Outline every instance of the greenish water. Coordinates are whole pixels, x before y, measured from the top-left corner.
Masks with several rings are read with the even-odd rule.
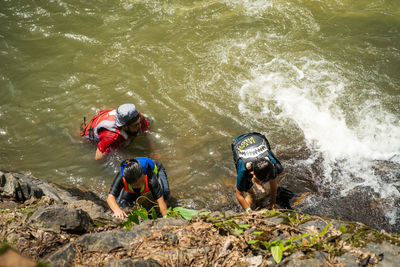
[[[84,185],[105,196],[122,159],[133,156],[149,156],[149,151],[144,138],[140,138],[129,148],[114,154],[104,163],[93,161],[95,147],[80,142],[77,132],[83,116],[91,117],[100,109],[115,107],[123,103],[133,103],[154,122],[152,131],[156,139],[156,144],[168,173],[173,195],[184,204],[194,207],[212,207],[218,204],[229,204],[236,184],[230,144],[237,135],[251,130],[266,133],[274,149],[281,157],[289,170],[306,169],[311,175],[308,179],[320,186],[319,190],[335,188],[344,194],[359,185],[372,187],[392,208],[400,194],[399,172],[389,169],[383,175],[376,172],[375,163],[385,161],[399,166],[400,159],[400,1],[355,1],[335,0],[313,1],[216,1],[64,1],[0,1],[0,168],[31,173],[35,176],[59,183]],[[388,216],[399,218],[397,209],[390,209]]]

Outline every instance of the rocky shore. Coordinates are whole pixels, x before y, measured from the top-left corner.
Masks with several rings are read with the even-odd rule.
[[[0,219],[1,231],[0,266],[399,266],[400,252],[400,235],[375,230],[361,223],[336,220],[287,210],[262,210],[251,213],[219,212],[200,212],[190,220],[178,216],[154,219],[142,218],[140,224],[133,223],[130,231],[121,220],[112,218],[111,214],[104,201],[91,192],[80,188],[67,188],[40,180],[32,176],[4,171],[0,171]]]

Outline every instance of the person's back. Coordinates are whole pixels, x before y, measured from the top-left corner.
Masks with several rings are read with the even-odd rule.
[[[277,181],[277,175],[283,171],[283,168],[279,161],[272,152],[268,141],[266,137],[259,133],[254,132],[240,135],[233,142],[231,146],[235,165],[237,173],[236,196],[240,205],[241,205],[244,210],[249,211],[251,210],[252,199],[255,193],[253,186],[255,184],[257,188],[263,191],[262,183],[269,182],[271,191],[269,208],[273,208],[276,207],[276,197],[278,184]],[[243,194],[248,193],[246,197]]]
[[[145,193],[150,192],[158,204],[162,215],[166,215],[167,212],[165,200],[169,199],[170,192],[165,168],[159,162],[143,157],[138,157],[133,159],[122,162],[120,171],[116,176],[110,188],[109,194],[107,198],[107,203],[113,211],[115,217],[126,217],[126,213],[121,208],[134,205],[137,198]]]

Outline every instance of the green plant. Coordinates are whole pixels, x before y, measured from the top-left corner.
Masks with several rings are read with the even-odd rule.
[[[168,210],[167,218],[168,217],[180,216],[183,218],[190,221],[194,215],[195,216],[199,214],[198,213],[196,210],[184,208],[182,207],[176,207],[172,209],[171,206]]]
[[[251,226],[252,225],[246,224],[242,224],[240,225],[233,220],[231,219],[227,219],[229,220],[224,220],[217,222],[214,223],[214,225],[218,227],[222,232],[230,233],[235,235],[239,235],[243,233],[245,231],[242,229],[245,229]],[[220,217],[216,219],[223,219]]]
[[[28,207],[26,208],[22,208],[20,209],[21,213],[28,214],[33,212],[36,211],[37,208],[35,207]]]
[[[284,252],[293,252],[296,248],[301,247],[313,247],[324,246],[321,242],[321,238],[325,235],[328,229],[332,222],[329,222],[323,229],[320,233],[313,235],[309,242],[306,238],[311,235],[308,233],[303,234],[299,237],[294,235],[292,238],[285,240],[278,239],[271,242],[266,241],[262,241],[255,239],[248,241],[248,245],[254,245],[257,247],[264,247],[265,249],[270,251],[272,256],[276,263],[280,263],[282,259]],[[325,245],[327,251],[329,252],[335,249],[328,244]],[[261,235],[264,233],[261,231],[257,231],[252,233],[257,235]],[[301,240],[301,242],[294,242],[298,240]]]
[[[326,233],[328,228],[332,223],[331,221],[330,223],[328,223],[318,235],[313,235],[313,237],[311,239],[310,243],[312,244],[318,241],[319,241],[320,238]]]
[[[149,219],[149,215],[150,213],[152,219],[157,219],[157,217],[156,206],[153,206],[149,211],[145,208],[142,206],[138,207],[140,208],[133,210],[129,215],[128,213],[128,217],[126,221],[122,222],[123,227],[130,230],[131,229],[133,224],[131,223],[134,223],[138,225],[140,224],[140,219],[141,217],[144,221]],[[179,216],[187,220],[191,220],[193,216],[197,215],[199,213],[195,210],[189,209],[181,207],[176,207],[172,209],[171,206],[168,210],[167,218],[168,217],[170,217]]]
[[[342,234],[345,234],[346,233],[346,229],[345,225],[342,224],[338,229]]]
[[[293,213],[289,213],[287,217],[287,218],[292,225],[295,226],[296,226],[305,222],[310,218],[310,215],[306,214]]]
[[[293,239],[291,239],[283,241],[279,239],[270,243],[265,241],[264,242],[268,251],[269,249],[272,255],[272,256],[276,263],[280,263],[282,259],[283,255],[284,252],[289,251],[293,251],[294,247],[295,249],[295,244]]]

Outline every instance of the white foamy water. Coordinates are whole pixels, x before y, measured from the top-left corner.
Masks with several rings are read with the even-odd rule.
[[[393,207],[395,200],[400,197],[400,193],[393,183],[398,179],[393,175],[387,175],[392,182],[383,181],[382,177],[376,174],[373,166],[380,160],[399,163],[398,156],[400,149],[400,124],[396,116],[385,109],[378,99],[365,99],[359,107],[356,103],[345,102],[350,96],[361,92],[353,92],[351,87],[352,81],[342,75],[338,68],[332,68],[332,64],[324,60],[303,60],[303,65],[295,64],[289,60],[276,58],[253,71],[254,79],[245,81],[240,89],[240,96],[242,100],[238,107],[243,114],[255,116],[255,120],[262,120],[269,117],[273,117],[290,122],[298,127],[303,132],[307,147],[315,154],[321,155],[324,159],[324,176],[322,180],[336,187],[344,196],[350,190],[358,186],[370,187],[383,198]],[[397,210],[388,210],[388,216],[394,224]],[[355,105],[350,112],[346,109],[346,105]],[[258,114],[254,112],[255,108],[263,111]],[[364,96],[357,95],[360,99]]]

